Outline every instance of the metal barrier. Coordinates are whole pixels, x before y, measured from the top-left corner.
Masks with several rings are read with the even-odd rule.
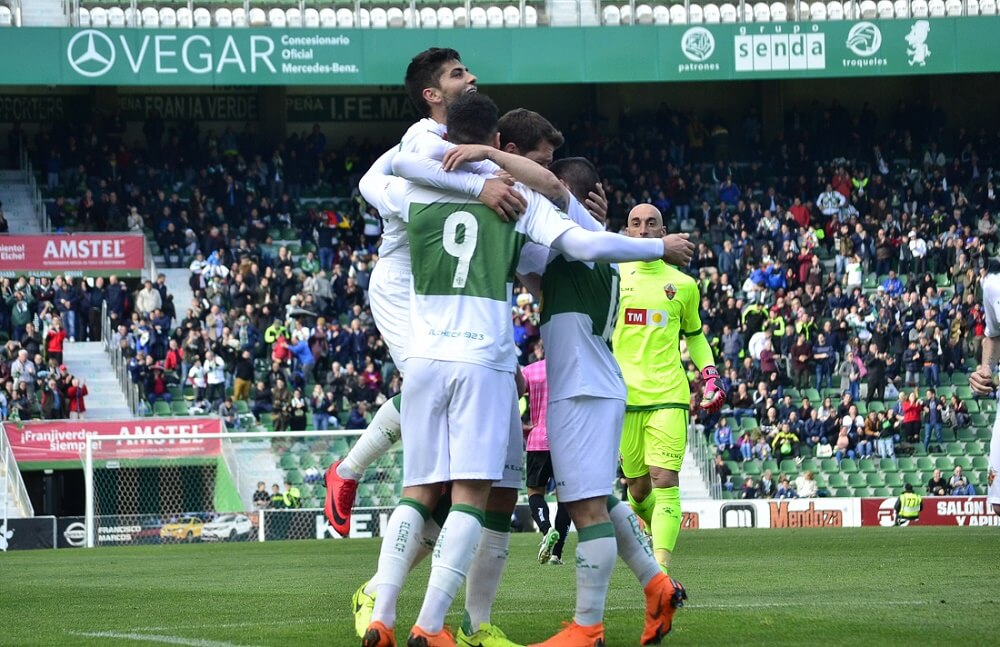
[[[30,155],[26,145],[22,144],[20,155],[20,169],[25,173],[25,182],[28,184],[31,195],[32,204],[36,214],[40,221],[40,225],[42,233],[49,233],[51,229],[48,213],[40,190],[38,186]]]
[[[14,503],[18,510],[21,517],[34,517],[34,511],[6,433],[0,429],[0,462],[4,469],[2,488],[2,502],[1,506],[2,510],[4,525],[6,525],[8,505],[8,499],[12,488],[15,494]]]
[[[133,415],[141,416],[144,412],[140,411],[141,398],[138,387],[131,381],[131,375],[128,370],[128,363],[121,350],[120,346],[112,343],[112,336],[114,332],[111,326],[111,322],[108,316],[106,300],[102,304],[102,340],[105,350],[109,354],[113,368],[126,400],[128,406]]]
[[[715,473],[714,462],[714,457],[703,432],[699,431],[693,423],[688,429],[688,446],[701,474],[703,480],[709,487],[710,494],[713,499],[722,499],[722,484]]]

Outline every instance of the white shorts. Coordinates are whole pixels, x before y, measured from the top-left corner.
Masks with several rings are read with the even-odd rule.
[[[369,302],[375,323],[387,346],[393,361],[400,373],[404,373],[404,353],[409,335],[410,321],[410,294],[411,270],[408,263],[396,262],[387,260],[377,262],[370,276],[369,293]]]
[[[989,476],[993,479],[991,484],[988,487],[988,503],[994,505],[1000,505],[1000,415],[999,413],[993,427],[990,447],[989,460]]]
[[[609,398],[597,398],[584,396],[549,402],[546,424],[558,500],[563,503],[611,495],[616,476],[625,409],[625,401]]]
[[[405,487],[458,480],[476,480],[499,481],[505,477],[505,465],[512,426],[510,420],[516,389],[512,374],[468,363],[412,358],[408,364],[408,372],[403,388],[401,419],[404,452],[403,483]]]
[[[516,382],[515,384],[515,398],[511,404],[510,424],[506,456],[503,475],[501,479],[494,483],[493,487],[500,488],[521,489],[524,484],[524,436],[521,423],[521,416],[518,402],[516,398]]]

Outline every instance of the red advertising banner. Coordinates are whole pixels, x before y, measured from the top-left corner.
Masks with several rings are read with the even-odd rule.
[[[25,274],[36,276],[53,277],[57,275],[90,276],[115,274],[124,277],[141,275],[144,264],[144,237],[140,234],[87,234],[57,235],[42,234],[38,235],[0,235],[0,277],[12,277]]]
[[[36,421],[19,424],[5,423],[3,427],[17,462],[68,462],[79,463],[83,458],[86,439],[120,435],[141,436],[155,435],[156,439],[143,438],[139,440],[121,439],[100,441],[94,447],[94,458],[100,460],[119,459],[204,457],[218,456],[221,450],[221,439],[198,438],[200,434],[222,433],[221,418],[149,418],[143,419],[112,421],[65,420],[57,421]]]
[[[923,505],[918,524],[932,526],[1000,526],[1000,516],[993,513],[992,506],[988,505],[986,497],[980,496],[968,497],[923,497],[922,501]],[[866,498],[861,500],[861,518],[863,526],[895,526],[896,518],[894,509],[897,499],[892,498]]]

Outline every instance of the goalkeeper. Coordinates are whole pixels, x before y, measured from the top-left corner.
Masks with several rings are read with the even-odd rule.
[[[701,371],[704,387],[700,407],[709,411],[718,411],[724,405],[725,397],[711,348],[703,335],[699,312],[700,296],[696,281],[675,267],[658,261],[620,264],[621,283],[618,320],[613,339],[614,354],[622,370],[628,391],[621,448],[622,469],[627,481],[629,503],[651,532],[656,560],[666,573],[675,547],[682,521],[678,477],[685,452],[689,422],[690,387],[680,356],[680,336],[685,336],[691,358]],[[629,213],[626,229],[628,237],[659,238],[665,234],[661,213],[650,204],[640,204]]]

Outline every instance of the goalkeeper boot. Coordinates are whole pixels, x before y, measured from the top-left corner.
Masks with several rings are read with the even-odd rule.
[[[386,627],[383,623],[376,621],[368,626],[362,638],[361,647],[396,647],[397,644],[395,639],[394,630]]]
[[[455,640],[449,630],[445,628],[436,633],[432,634],[415,625],[412,629],[407,641],[407,647],[457,647]]]
[[[535,644],[528,647],[605,647],[604,630],[603,622],[589,626],[582,626],[574,622],[564,624],[564,629],[544,642]]]
[[[457,647],[521,647],[508,639],[503,631],[495,625],[488,623],[481,623],[477,632],[471,633],[467,632],[464,626],[459,629],[456,638]]]
[[[541,541],[537,557],[539,564],[547,564],[551,558],[553,549],[560,539],[560,534],[555,528],[551,528],[544,536]]]
[[[366,631],[371,623],[371,619],[374,611],[375,599],[375,593],[370,594],[365,593],[365,588],[369,585],[370,580],[359,587],[352,597],[352,606],[355,619],[355,627],[358,637],[364,637]]]
[[[326,518],[337,533],[344,537],[348,536],[350,528],[350,520],[358,486],[358,480],[342,478],[336,471],[343,461],[337,461],[329,467],[325,475],[326,495],[324,510]]]
[[[672,630],[672,620],[676,610],[682,606],[687,597],[686,591],[682,585],[671,577],[661,573],[656,575],[645,587],[646,603],[645,626],[641,639],[640,644],[645,645],[660,644],[662,638]]]

